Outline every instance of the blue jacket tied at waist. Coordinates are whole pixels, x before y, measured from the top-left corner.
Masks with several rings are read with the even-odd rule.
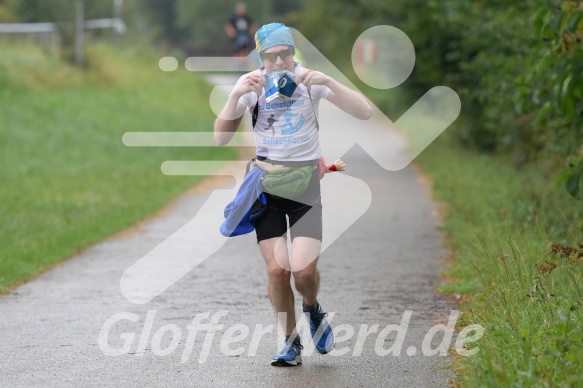
[[[252,232],[254,229],[254,220],[265,212],[267,201],[261,185],[261,178],[265,175],[265,171],[255,166],[246,175],[238,191],[234,200],[225,207],[224,214],[225,219],[220,228],[221,234],[227,237],[236,236]]]

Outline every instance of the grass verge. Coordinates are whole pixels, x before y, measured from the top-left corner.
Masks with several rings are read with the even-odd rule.
[[[423,152],[418,161],[432,179],[435,197],[446,203],[442,228],[448,235],[447,241],[452,250],[452,266],[444,274],[449,281],[441,286],[441,291],[464,295],[463,324],[481,324],[485,329],[484,336],[469,347],[480,348],[475,355],[455,358],[454,366],[457,371],[457,383],[461,386],[579,386],[583,378],[583,245],[583,208],[580,202],[570,197],[536,166],[516,169],[506,160],[465,150],[442,137]]]
[[[142,148],[124,146],[121,141],[123,133],[131,131],[212,131],[213,114],[209,107],[208,98],[211,89],[197,76],[182,69],[167,74],[158,70],[158,57],[153,53],[138,48],[124,47],[116,49],[98,45],[90,47],[87,70],[79,70],[43,52],[33,44],[3,42],[3,54],[0,60],[0,182],[0,294],[8,292],[12,286],[28,279],[67,257],[153,213],[200,179],[196,177],[164,176],[159,167],[166,160],[233,160],[236,156],[234,149],[224,148],[152,147]]]

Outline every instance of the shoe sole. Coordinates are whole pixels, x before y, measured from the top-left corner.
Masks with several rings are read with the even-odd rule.
[[[271,365],[274,366],[284,366],[282,367],[296,366],[302,364],[302,360],[300,356],[298,356],[295,360],[291,361],[287,361],[282,358],[272,361]]]
[[[322,349],[322,350],[316,347],[316,350],[319,352],[317,353],[323,354],[323,355],[328,353],[332,351],[334,349],[335,345],[334,343],[329,349]]]

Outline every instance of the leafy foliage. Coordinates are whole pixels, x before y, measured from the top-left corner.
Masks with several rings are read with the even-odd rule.
[[[399,0],[388,3],[371,0],[329,2],[315,0],[298,20],[300,30],[332,60],[341,63],[350,57],[351,45],[345,45],[371,26],[382,24],[394,25],[408,34],[416,49],[416,67],[404,86],[409,94],[404,105],[408,106],[434,85],[446,85],[455,89],[462,99],[462,113],[470,125],[458,125],[451,131],[462,145],[482,151],[509,154],[516,165],[521,166],[534,161],[541,164],[565,186],[571,195],[580,197],[583,174],[583,157],[581,147],[583,140],[583,58],[581,39],[583,28],[583,2],[534,0],[529,2],[516,2],[508,0],[474,1],[442,0]],[[562,161],[567,158],[568,168],[560,173]],[[322,11],[327,15],[325,22],[318,16]],[[323,28],[335,33],[322,34]]]
[[[562,150],[569,154],[567,161],[568,165],[559,178],[557,184],[564,184],[568,192],[574,197],[581,198],[583,182],[583,78],[583,44],[581,43],[583,31],[583,2],[563,1],[559,7],[540,7],[535,14],[533,28],[536,35],[546,42],[541,59],[529,73],[530,78],[540,77],[545,81],[542,86],[531,91],[530,96],[524,94],[523,101],[529,97],[533,102],[534,108],[538,110],[535,123],[546,128],[548,132],[554,136],[554,142],[563,141]]]

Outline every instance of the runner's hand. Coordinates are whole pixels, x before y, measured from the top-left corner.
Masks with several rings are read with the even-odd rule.
[[[320,72],[312,70],[306,69],[302,69],[296,76],[295,80],[297,84],[304,84],[309,91],[312,85],[327,85],[330,79],[330,77]]]
[[[245,80],[232,92],[239,97],[240,97],[250,92],[255,92],[259,98],[263,93],[263,88],[265,84],[265,78],[261,75],[255,74],[248,75]]]

